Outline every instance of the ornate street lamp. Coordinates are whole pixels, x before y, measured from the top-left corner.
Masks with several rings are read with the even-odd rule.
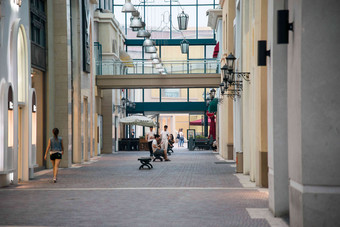
[[[178,16],[177,17],[179,30],[187,30],[188,23],[189,17],[189,15],[185,13],[184,12],[183,10],[182,13],[178,14]]]
[[[223,74],[223,81],[220,85],[220,91],[222,96],[225,95],[234,99],[235,101],[236,97],[241,97],[241,94],[243,86],[243,82],[242,78],[247,81],[250,81],[249,77],[250,73],[248,72],[235,72],[234,69],[234,63],[236,59],[231,52],[226,58],[226,63],[221,69],[221,70]]]
[[[228,71],[232,72],[233,70],[234,72],[234,63],[236,59],[232,53],[230,53],[226,58],[226,63]]]
[[[180,46],[181,44],[181,53],[183,54],[187,54],[189,51],[189,42],[188,41],[184,39],[185,40],[181,41]]]
[[[213,87],[213,89],[211,89],[209,95],[210,95],[210,99],[213,100],[215,97],[216,91]]]
[[[125,3],[123,7],[122,6],[122,11],[120,12],[127,13],[132,13],[136,11],[136,10],[132,3],[131,4],[131,0],[125,0]]]

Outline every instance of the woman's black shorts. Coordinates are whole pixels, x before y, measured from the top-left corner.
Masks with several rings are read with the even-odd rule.
[[[53,160],[58,159],[62,159],[62,154],[58,152],[56,153],[54,153],[50,155],[50,159]]]

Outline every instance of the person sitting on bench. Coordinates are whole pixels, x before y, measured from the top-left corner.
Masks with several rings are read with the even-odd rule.
[[[157,134],[155,134],[154,137],[154,139],[152,143],[153,152],[155,157],[158,156],[163,156],[165,160],[166,161],[170,161],[170,159],[168,159],[166,150],[160,148],[162,147],[157,143],[161,140],[159,139],[161,139],[159,135]]]

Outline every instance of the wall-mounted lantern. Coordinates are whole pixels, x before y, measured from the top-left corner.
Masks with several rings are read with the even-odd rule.
[[[267,41],[265,40],[259,40],[258,43],[258,66],[266,66],[266,59],[267,61],[266,57],[269,56],[270,56],[270,50],[267,50]]]
[[[13,96],[13,92],[12,87],[10,87],[8,93],[8,110],[13,110],[14,108]]]
[[[293,31],[293,23],[289,23],[289,10],[278,10],[277,19],[277,43],[280,44],[288,44],[289,42],[289,30]]]
[[[249,79],[250,73],[248,72],[235,72],[234,69],[234,63],[236,59],[231,52],[226,58],[226,63],[221,69],[221,70],[223,74],[223,81],[220,85],[220,91],[222,96],[225,95],[228,97],[232,98],[235,100],[236,97],[240,97],[243,87],[243,80],[250,81],[250,77]]]
[[[32,112],[35,113],[36,113],[37,109],[36,101],[36,97],[35,92],[33,92],[32,97]]]

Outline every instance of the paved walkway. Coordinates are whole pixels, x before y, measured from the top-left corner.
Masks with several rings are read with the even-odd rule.
[[[210,151],[198,151],[192,152],[175,149],[175,153],[170,158],[172,162],[153,162],[154,170],[138,170],[139,164],[137,157],[147,156],[147,152],[122,152],[110,155],[104,155],[89,163],[60,170],[58,183],[52,183],[52,173],[48,171],[27,183],[0,189],[0,225],[58,226],[201,226],[269,226],[270,219],[261,218],[268,209],[268,194],[266,190],[254,188],[243,187],[238,177],[234,173],[233,163],[222,162]]]

